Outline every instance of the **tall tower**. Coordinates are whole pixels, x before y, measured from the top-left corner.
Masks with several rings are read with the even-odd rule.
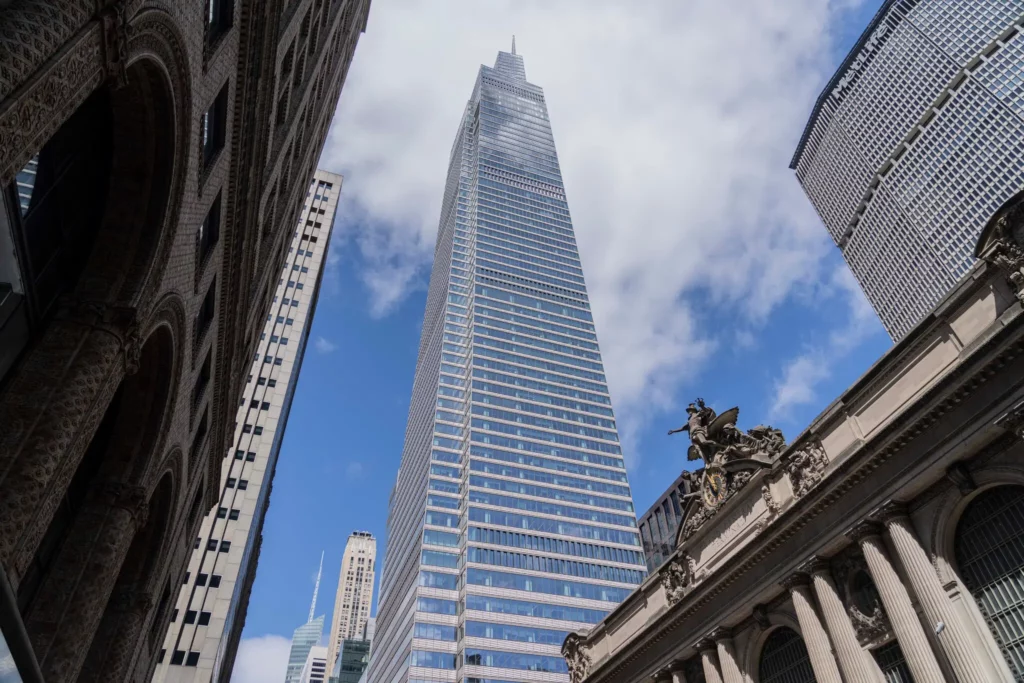
[[[270,489],[312,323],[322,279],[322,271],[342,183],[341,176],[318,170],[314,176],[286,255],[284,264],[237,410],[234,447],[224,455],[217,506],[208,512],[201,525],[189,565],[171,614],[171,623],[164,640],[164,651],[154,673],[153,683],[227,683],[239,642],[255,572]]]
[[[314,659],[319,662],[317,669],[322,675],[326,667],[325,658],[327,649],[319,646],[322,634],[325,616],[314,617],[319,587],[322,574],[323,558],[322,554],[308,617],[307,623],[297,628],[293,633],[284,683],[301,683],[304,679],[308,681]]]
[[[355,531],[349,536],[343,556],[335,599],[328,647],[327,666],[328,671],[332,670],[344,639],[362,639],[370,613],[373,595],[376,552],[376,540],[369,532]]]
[[[522,55],[500,51],[494,67],[481,66],[451,153],[401,464],[390,502],[387,545],[368,680],[372,683],[404,683],[411,680],[512,680],[522,682],[568,680],[559,647],[568,631],[589,629],[645,579],[645,569],[631,496],[543,93],[527,80]]]
[[[818,99],[790,165],[892,339],[900,340],[943,298],[974,263],[974,249],[984,225],[1003,203],[1024,188],[1024,23],[1024,0],[886,0]]]

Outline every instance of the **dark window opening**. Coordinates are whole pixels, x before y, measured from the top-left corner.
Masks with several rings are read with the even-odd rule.
[[[227,32],[231,29],[233,24],[234,4],[233,0],[206,0],[206,37],[208,44],[213,45]]]
[[[216,303],[216,278],[211,283],[199,311],[196,316],[194,331],[194,348],[198,349],[212,324],[215,315]]]
[[[202,267],[206,262],[213,248],[219,240],[219,232],[221,216],[221,192],[218,193],[210,209],[197,232],[196,239],[196,248],[198,256],[198,268]]]
[[[212,348],[207,354],[201,367],[193,390],[192,401],[192,411],[193,415],[197,411],[206,391],[211,379],[212,369]]]
[[[210,166],[225,145],[226,137],[229,84],[226,83],[218,94],[210,108],[203,114],[200,127],[202,158],[204,169]]]

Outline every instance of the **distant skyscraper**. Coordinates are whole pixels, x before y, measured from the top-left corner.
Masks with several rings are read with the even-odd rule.
[[[332,671],[343,641],[347,639],[362,639],[372,605],[376,552],[376,541],[370,532],[355,531],[349,536],[343,556],[334,605],[329,641],[328,669]]]
[[[322,279],[322,271],[342,183],[341,176],[318,170],[314,175],[259,342],[237,410],[234,447],[224,457],[218,506],[208,513],[200,529],[185,579],[174,606],[178,616],[172,621],[164,640],[164,655],[154,674],[153,683],[226,683],[229,678],[245,618],[252,583],[254,579],[271,482],[275,470],[312,323]]]
[[[326,646],[314,645],[310,649],[299,678],[299,683],[325,683],[327,680],[327,663],[328,649]]]
[[[973,250],[984,224],[1002,203],[1024,188],[1024,36],[1020,33],[1024,0],[887,0],[820,96],[792,162],[798,178],[890,335],[898,341],[926,315],[974,263]]]
[[[559,649],[567,632],[591,627],[643,581],[645,569],[631,496],[543,94],[526,80],[524,62],[513,52],[500,52],[494,68],[482,66],[452,149],[400,469],[390,502],[387,545],[368,681],[375,683],[470,680],[565,681],[566,666]]]
[[[322,556],[318,572],[307,623],[296,629],[293,634],[284,683],[302,683],[304,673],[309,669],[307,665],[312,649],[319,645],[323,630],[325,615],[314,618],[319,586],[322,573],[323,558]],[[326,669],[326,662],[324,658],[322,670]],[[326,648],[322,648],[324,657],[326,657]]]
[[[366,639],[346,639],[342,643],[337,660],[331,673],[330,683],[358,683],[365,672],[368,664],[371,645],[371,641]]]
[[[653,572],[664,563],[676,548],[676,538],[688,500],[686,498],[691,489],[690,474],[684,471],[651,506],[648,511],[638,518],[639,528],[647,563],[648,572]]]

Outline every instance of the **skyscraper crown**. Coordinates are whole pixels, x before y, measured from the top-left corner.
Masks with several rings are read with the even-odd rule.
[[[526,78],[524,62],[521,55],[516,54],[513,39],[513,52],[509,52],[499,51],[494,67],[494,70],[502,76],[514,81],[525,82]]]

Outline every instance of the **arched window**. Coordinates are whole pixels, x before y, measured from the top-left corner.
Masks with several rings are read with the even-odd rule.
[[[976,601],[1017,680],[1024,681],[1024,486],[1008,485],[994,488],[982,493],[968,505],[956,529],[954,551],[961,577]]]
[[[809,659],[808,652],[801,636],[795,631],[786,627],[781,627],[774,630],[765,641],[760,658],[759,671],[759,683],[815,683],[816,681]]]

